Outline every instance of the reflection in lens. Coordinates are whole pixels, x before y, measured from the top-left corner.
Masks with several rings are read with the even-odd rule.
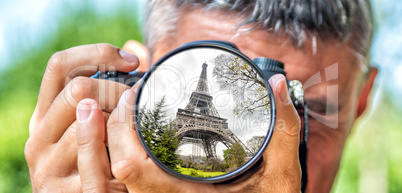
[[[182,52],[164,61],[149,77],[143,87],[148,92],[142,92],[139,101],[140,109],[139,118],[141,135],[151,152],[165,165],[184,175],[196,177],[215,177],[231,172],[242,166],[258,152],[267,134],[270,122],[270,104],[269,95],[262,79],[254,68],[239,56],[221,50],[200,48]],[[181,73],[176,73],[178,68]]]

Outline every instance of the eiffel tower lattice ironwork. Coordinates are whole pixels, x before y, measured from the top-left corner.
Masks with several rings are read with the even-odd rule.
[[[179,108],[173,123],[176,129],[176,135],[180,141],[180,145],[188,144],[192,144],[202,148],[204,151],[207,159],[213,158],[217,158],[216,147],[219,142],[223,143],[228,149],[235,143],[239,143],[245,151],[247,156],[252,156],[251,152],[241,141],[228,127],[227,119],[221,118],[212,101],[213,98],[210,94],[208,89],[207,72],[207,64],[203,62],[200,78],[199,78],[196,90],[192,93],[188,103],[184,109]]]

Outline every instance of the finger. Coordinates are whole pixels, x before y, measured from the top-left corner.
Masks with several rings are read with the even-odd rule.
[[[269,82],[273,90],[276,104],[276,116],[275,129],[272,137],[267,149],[264,153],[264,158],[273,158],[277,163],[277,164],[285,166],[292,162],[293,163],[298,163],[298,154],[300,127],[300,119],[291,101],[289,96],[285,78],[283,75],[276,75],[270,78]]]
[[[124,45],[122,49],[131,53],[137,56],[140,62],[140,64],[136,70],[142,72],[146,72],[150,67],[150,63],[151,65],[149,50],[142,44],[137,41],[133,40],[128,40]]]
[[[43,138],[42,140],[50,143],[54,143],[58,141],[67,129],[75,120],[75,112],[79,101],[86,98],[91,98],[97,101],[101,104],[101,108],[106,112],[111,112],[116,106],[120,97],[124,90],[125,90],[131,87],[112,81],[93,79],[85,77],[77,77],[67,85],[67,87],[59,94],[43,119],[38,130],[33,134]]]
[[[131,90],[132,90],[136,93],[143,81],[143,78],[142,78],[136,82],[131,88]]]
[[[109,149],[112,168],[113,175],[119,180],[126,184],[131,184],[136,181],[136,177],[141,176],[136,172],[140,171],[140,166],[136,165],[136,166],[132,163],[138,163],[139,161],[147,159],[148,157],[139,140],[136,132],[133,125],[133,105],[135,96],[135,92],[131,89],[124,92],[122,96],[116,109],[112,112],[108,121],[107,128],[107,132]]]
[[[39,94],[37,107],[36,107],[34,115],[40,119],[44,116],[46,111],[51,105],[53,101],[68,82],[75,77],[80,76],[90,76],[94,74],[98,71],[118,71],[127,72],[135,70],[138,66],[139,62],[137,57],[114,46],[102,43],[103,44],[98,44],[79,46],[55,53],[51,58],[48,63],[45,74],[43,78]]]
[[[74,121],[68,128],[56,145],[55,149],[52,152],[52,156],[51,154],[49,158],[46,159],[55,160],[57,159],[57,161],[62,169],[65,171],[74,171],[77,167],[77,142],[76,144],[77,139],[76,135],[77,125],[77,121]],[[109,117],[109,113],[103,112],[102,111],[104,121],[104,125],[106,125],[106,121],[107,121]],[[65,175],[69,175],[71,174],[67,174]],[[106,143],[107,145],[107,140]]]
[[[78,159],[78,170],[80,175],[82,187],[82,191],[85,192],[89,190],[92,192],[106,191],[109,187],[109,183],[112,178],[105,143],[105,139],[106,135],[105,130],[105,126],[102,112],[98,103],[92,99],[84,99],[78,104],[76,113],[77,117],[77,130],[76,134],[77,139]]]

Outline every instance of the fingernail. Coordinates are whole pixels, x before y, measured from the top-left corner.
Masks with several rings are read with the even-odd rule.
[[[93,100],[87,99],[82,99],[84,100],[80,101],[77,107],[77,119],[78,121],[83,122],[87,121],[91,114],[93,110],[97,108],[97,104],[92,101]]]
[[[282,102],[286,105],[288,105],[290,102],[290,97],[288,91],[287,82],[286,84],[286,80],[284,77],[281,81],[279,88],[279,95],[281,99]]]
[[[135,55],[120,49],[119,52],[120,56],[126,61],[132,64],[138,64],[138,59]]]
[[[288,92],[288,90],[285,77],[281,74],[276,74],[278,75],[275,75],[269,79],[270,84],[275,86],[276,93],[278,94],[281,101],[284,105],[288,105],[290,102],[290,98]]]
[[[119,106],[124,103],[129,104],[131,104],[131,98],[129,97],[133,97],[135,96],[135,92],[133,90],[129,89],[128,89],[126,90],[125,90],[121,96],[120,100],[119,101],[118,106]]]

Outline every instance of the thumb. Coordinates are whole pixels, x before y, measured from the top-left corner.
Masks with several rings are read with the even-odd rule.
[[[133,40],[128,40],[124,45],[122,49],[137,56],[139,58],[140,64],[138,68],[137,67],[137,71],[144,72],[148,70],[150,66],[150,54],[148,49],[143,45],[137,41]]]
[[[300,119],[291,101],[289,96],[285,77],[281,73],[270,78],[269,82],[273,90],[274,95],[276,104],[276,119],[274,132],[270,142],[266,150],[263,155],[265,160],[266,158],[269,163],[273,163],[268,167],[276,167],[274,169],[287,168],[291,168],[295,170],[300,169],[298,154],[298,150],[300,141]]]
[[[84,99],[78,103],[77,110],[76,109],[77,117],[77,129],[76,133],[78,156],[77,164],[82,186],[82,192],[97,190],[96,191],[106,190],[109,184],[107,182],[112,179],[110,168],[105,145],[105,127],[103,115],[99,105],[94,99]]]

